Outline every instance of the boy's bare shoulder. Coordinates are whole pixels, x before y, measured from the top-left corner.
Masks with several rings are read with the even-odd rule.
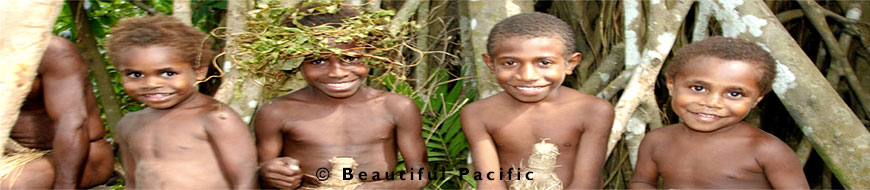
[[[409,97],[402,95],[386,91],[376,90],[377,95],[375,96],[380,96],[384,98],[383,102],[388,109],[393,112],[402,112],[407,111],[418,110],[417,103]]]
[[[658,144],[664,142],[670,142],[670,140],[674,138],[678,138],[677,132],[685,125],[681,123],[677,123],[663,127],[652,130],[650,132],[646,133],[643,139],[643,143],[647,143]]]
[[[469,119],[480,119],[479,115],[480,116],[490,115],[494,113],[499,113],[499,111],[503,111],[503,107],[508,104],[508,101],[513,101],[510,96],[505,92],[499,92],[499,93],[483,99],[476,101],[470,103],[464,107],[460,110],[461,115],[466,117]]]
[[[126,113],[122,118],[118,121],[116,129],[118,133],[121,133],[131,129],[132,128],[141,125],[137,123],[139,123],[142,117],[152,111],[150,108],[145,108],[145,109],[133,112]]]
[[[613,114],[614,110],[613,105],[609,102],[605,100],[591,95],[585,94],[573,89],[566,87],[561,87],[560,92],[563,98],[559,102],[559,106],[560,105],[572,108],[582,113],[593,114]]]
[[[234,125],[241,121],[243,121],[239,115],[230,107],[216,100],[212,99],[210,105],[201,110],[201,116],[204,121],[209,124],[219,124],[227,122],[235,122]]]

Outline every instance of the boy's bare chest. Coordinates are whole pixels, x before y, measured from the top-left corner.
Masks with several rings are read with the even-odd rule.
[[[744,146],[740,143],[727,144],[715,143],[696,142],[694,143],[674,143],[669,146],[659,146],[653,154],[653,158],[656,162],[662,177],[666,182],[670,182],[678,184],[716,184],[739,183],[745,184],[760,183],[766,183],[762,168],[758,164],[751,148]]]
[[[137,158],[164,158],[181,157],[199,154],[210,149],[205,132],[203,124],[198,118],[158,117],[145,117],[134,129],[128,132],[128,145]]]
[[[372,108],[357,108],[355,109],[311,110],[305,113],[297,115],[288,115],[288,119],[284,124],[283,130],[287,140],[301,144],[332,144],[336,143],[340,144],[351,143],[369,143],[380,142],[394,138],[396,124],[393,118],[393,114],[384,109]]]

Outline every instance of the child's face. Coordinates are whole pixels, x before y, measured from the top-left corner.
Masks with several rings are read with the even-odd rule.
[[[146,47],[132,47],[124,52],[123,58],[117,66],[119,71],[123,74],[122,79],[125,92],[133,98],[149,107],[157,109],[163,109],[170,108],[186,100],[198,90],[195,87],[196,81],[201,80],[205,77],[207,67],[203,66],[198,69],[192,68],[192,64],[184,61],[178,57],[172,54],[174,49],[162,46],[153,45]]]
[[[703,132],[709,132],[733,125],[743,120],[752,108],[763,98],[758,81],[759,68],[743,61],[731,60],[726,60],[710,56],[700,56],[690,60],[673,78],[667,78],[667,87],[672,98],[672,107],[674,111],[690,129]]]
[[[551,37],[527,37],[517,36],[503,39],[493,45],[494,49],[491,56],[486,54],[482,55],[484,60],[497,79],[499,84],[509,95],[522,102],[537,102],[543,100],[556,92],[567,74],[571,74],[574,68],[581,59],[579,53],[570,54],[570,57],[564,57],[563,44],[559,39]]]
[[[361,61],[359,57],[337,55],[333,54],[328,54],[316,59],[306,59],[301,66],[301,70],[304,77],[310,86],[328,96],[334,98],[348,98],[355,94],[360,88],[368,75],[368,68],[366,64]],[[352,43],[334,43],[334,47],[340,48],[347,52],[355,52],[359,53],[361,50],[353,48],[357,47]]]

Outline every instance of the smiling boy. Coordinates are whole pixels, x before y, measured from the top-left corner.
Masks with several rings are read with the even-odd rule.
[[[112,35],[106,43],[113,63],[122,75],[124,92],[149,107],[143,110],[127,114],[119,122],[115,135],[119,144],[123,165],[126,171],[125,182],[126,188],[165,189],[251,189],[256,187],[256,161],[254,145],[247,127],[233,110],[217,101],[197,91],[196,82],[205,79],[207,64],[214,57],[205,34],[169,16],[154,16],[150,17],[123,19],[112,31]]]
[[[540,13],[525,13],[510,17],[496,24],[490,33],[487,42],[487,54],[481,55],[504,91],[469,105],[461,111],[462,127],[470,146],[475,169],[480,173],[507,171],[511,168],[515,171],[526,165],[522,160],[527,160],[532,153],[533,145],[543,139],[547,139],[561,151],[557,158],[555,171],[565,188],[599,189],[601,169],[605,158],[606,141],[609,134],[614,112],[611,104],[601,99],[587,95],[561,85],[566,75],[572,73],[582,56],[574,51],[574,36],[566,23],[551,15]],[[512,181],[501,181],[497,178],[478,180],[478,189],[505,188],[510,185]]]
[[[654,130],[647,134],[640,146],[637,165],[629,187],[633,189],[655,189],[660,175],[664,189],[706,189],[719,188],[736,189],[740,188],[763,189],[808,189],[809,187],[798,159],[794,152],[779,139],[742,121],[753,107],[769,92],[775,73],[774,60],[765,50],[748,41],[718,36],[693,43],[680,49],[666,68],[666,84],[672,99],[672,108],[683,122]]]
[[[286,189],[318,187],[319,180],[311,178],[302,179],[304,175],[316,175],[319,168],[330,168],[329,160],[335,157],[351,157],[360,164],[352,173],[355,179],[361,179],[365,182],[359,188],[383,189],[387,188],[410,189],[420,189],[428,183],[428,178],[417,175],[412,178],[408,172],[405,176],[394,176],[395,180],[372,179],[373,176],[362,177],[361,173],[383,173],[395,171],[398,163],[397,151],[401,153],[407,170],[415,172],[427,167],[425,147],[421,134],[421,119],[420,112],[415,102],[407,97],[366,86],[365,82],[369,72],[368,65],[357,56],[365,51],[352,40],[348,42],[338,42],[331,38],[329,46],[342,49],[343,55],[326,54],[306,57],[299,69],[309,85],[289,94],[274,98],[257,111],[254,121],[258,152],[261,165],[260,173],[261,183],[264,187]],[[343,7],[337,13],[311,15],[300,19],[299,23],[309,27],[325,24],[343,23],[342,19],[353,17],[358,14],[354,9]]]

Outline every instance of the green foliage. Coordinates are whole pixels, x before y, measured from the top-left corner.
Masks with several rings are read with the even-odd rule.
[[[327,54],[335,54],[353,57],[358,57],[366,64],[389,71],[397,71],[404,66],[401,49],[408,46],[404,42],[408,37],[407,29],[414,25],[414,22],[404,23],[403,31],[396,35],[392,35],[385,29],[394,14],[393,10],[383,10],[371,12],[359,8],[360,14],[346,19],[342,19],[342,23],[333,23],[316,26],[304,26],[299,21],[308,16],[336,13],[340,9],[341,1],[334,0],[306,1],[301,7],[305,7],[313,3],[319,3],[316,7],[305,10],[281,7],[278,1],[260,2],[255,9],[247,13],[246,31],[242,32],[229,28],[219,28],[212,32],[217,37],[232,37],[233,43],[239,45],[238,50],[228,57],[234,60],[239,69],[252,77],[263,77],[266,81],[263,87],[268,91],[272,91],[281,85],[277,81],[285,81],[288,77],[301,81],[301,75],[295,74],[304,59],[316,59]],[[359,51],[347,51],[334,47],[333,43],[350,43],[354,43]]]
[[[421,111],[423,123],[423,129],[422,133],[427,149],[428,161],[432,170],[437,172],[438,176],[432,179],[427,187],[431,189],[460,189],[465,182],[475,187],[476,181],[467,174],[460,179],[459,169],[468,167],[469,146],[462,131],[459,116],[460,109],[476,96],[473,92],[463,95],[462,90],[461,80],[451,80],[447,71],[441,68],[436,68],[433,72],[433,79],[427,83],[426,88],[416,91],[407,82],[398,80],[394,75],[390,74],[383,77],[385,85],[389,90],[412,98],[418,105]],[[445,171],[445,176],[441,176],[441,171]],[[405,164],[399,164],[400,170]]]

